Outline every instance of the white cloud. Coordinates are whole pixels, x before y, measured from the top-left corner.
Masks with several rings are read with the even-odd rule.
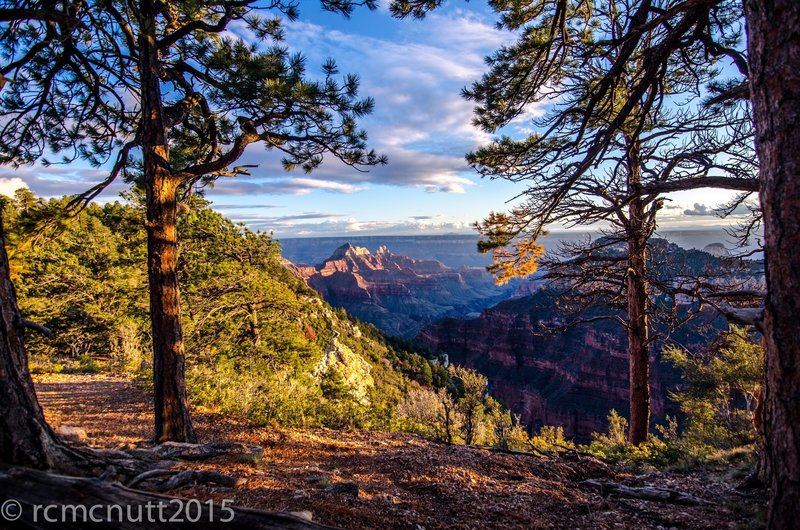
[[[213,195],[230,195],[237,196],[248,195],[271,194],[306,195],[315,190],[349,194],[363,191],[364,187],[353,184],[320,178],[268,178],[256,180],[237,179],[223,179],[216,182],[213,191]]]
[[[273,228],[288,228],[295,227],[298,221],[303,221],[307,222],[314,221],[321,222],[326,220],[330,220],[347,217],[343,214],[323,212],[307,211],[299,213],[276,216],[267,216],[258,213],[240,214],[234,214],[229,216],[235,221],[240,222],[244,222],[249,225]]]
[[[350,218],[347,223],[345,227],[345,232],[362,232],[365,228],[356,219]]]
[[[21,188],[28,188],[28,185],[21,178],[17,177],[4,178],[0,178],[0,195],[4,195],[9,197],[13,197],[16,191]]]
[[[442,153],[421,152],[405,146],[395,146],[381,151],[389,157],[389,163],[385,166],[376,166],[360,171],[346,165],[329,155],[322,165],[309,174],[293,177],[294,173],[274,169],[280,167],[280,153],[258,149],[248,150],[240,163],[259,165],[251,170],[252,176],[247,178],[219,179],[215,185],[214,194],[245,195],[264,193],[304,195],[316,190],[348,194],[362,191],[371,184],[394,186],[433,188],[437,191],[462,193],[475,182],[466,176],[471,172],[463,157]]]
[[[308,218],[310,222],[297,222],[293,215],[282,218],[264,219],[260,221],[249,220],[248,224],[262,230],[273,230],[278,237],[314,236],[324,236],[339,235],[351,233],[361,235],[409,235],[423,233],[450,233],[454,232],[472,233],[471,223],[460,220],[446,218],[442,216],[421,216],[413,217],[403,220],[366,220],[350,217],[330,215],[329,217],[316,220]]]
[[[23,187],[27,187],[41,197],[60,197],[66,195],[75,195],[86,191],[106,178],[109,173],[105,170],[91,169],[61,165],[53,165],[48,167],[36,166],[25,166],[14,169],[6,167],[0,167],[0,182],[9,182],[8,187],[15,187],[21,181]],[[121,179],[118,179],[103,192],[102,197],[107,199],[116,197],[120,192],[127,187]]]

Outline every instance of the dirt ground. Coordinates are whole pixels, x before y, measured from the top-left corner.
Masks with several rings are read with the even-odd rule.
[[[518,529],[545,528],[585,529],[648,528],[658,529],[687,528],[695,529],[758,528],[758,514],[764,510],[764,500],[739,496],[719,472],[695,471],[688,473],[654,473],[641,477],[588,460],[576,461],[501,453],[477,448],[436,444],[408,434],[310,429],[283,429],[263,427],[217,414],[195,411],[193,417],[200,441],[223,440],[259,444],[266,450],[258,463],[224,456],[201,464],[179,463],[181,467],[211,469],[246,479],[245,483],[235,488],[196,486],[168,492],[184,498],[233,500],[232,505],[284,512],[310,511],[315,522],[351,529]],[[109,374],[36,375],[36,389],[49,423],[85,429],[86,443],[94,447],[119,448],[148,445],[153,422],[148,394],[128,379]],[[631,485],[652,485],[679,489],[713,503],[707,506],[683,506],[640,500],[604,497],[580,483],[589,478],[609,479]]]

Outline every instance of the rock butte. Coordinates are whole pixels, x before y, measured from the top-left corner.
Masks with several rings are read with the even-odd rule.
[[[362,320],[373,324],[388,333],[406,338],[412,338],[426,325],[446,316],[472,316],[508,297],[515,288],[496,286],[491,277],[482,267],[449,268],[437,260],[419,260],[393,254],[386,246],[380,246],[374,255],[366,248],[354,246],[348,243],[336,249],[328,259],[317,265],[289,265],[293,270],[334,307],[343,307],[351,314]]]

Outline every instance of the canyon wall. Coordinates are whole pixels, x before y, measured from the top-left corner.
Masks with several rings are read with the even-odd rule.
[[[476,369],[487,376],[493,394],[520,417],[529,428],[535,429],[542,425],[563,425],[566,434],[585,441],[592,432],[605,432],[609,410],[614,409],[626,416],[628,412],[628,364],[626,336],[618,324],[603,321],[572,327],[560,332],[548,332],[540,326],[540,322],[552,322],[555,315],[553,301],[540,292],[500,303],[473,319],[443,319],[422,330],[416,339],[433,350],[446,353],[450,362],[465,365]],[[651,405],[654,422],[663,422],[665,416],[678,414],[677,406],[667,398],[668,391],[679,383],[679,374],[672,367],[660,362],[660,348],[657,343],[651,358]],[[707,339],[699,334],[694,338],[686,336],[680,338],[701,343]],[[712,329],[723,325],[712,315],[708,315]]]

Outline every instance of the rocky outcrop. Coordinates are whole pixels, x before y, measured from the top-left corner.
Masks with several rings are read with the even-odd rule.
[[[347,346],[339,342],[337,334],[333,339],[331,345],[325,352],[313,371],[313,376],[319,379],[332,370],[336,371],[340,374],[352,397],[366,407],[370,403],[368,394],[374,383],[371,373],[371,367],[365,359],[355,353]]]
[[[507,297],[515,287],[497,287],[485,269],[464,267],[453,269],[435,260],[418,260],[394,254],[383,245],[373,254],[366,248],[354,246],[348,243],[336,249],[330,257],[317,266],[295,265],[290,267],[331,305],[344,308],[351,314],[391,334],[407,338],[415,336],[423,326],[445,316],[461,316],[474,315]]]
[[[716,257],[730,257],[732,254],[728,248],[724,244],[719,242],[707,244],[703,249],[703,251]]]

